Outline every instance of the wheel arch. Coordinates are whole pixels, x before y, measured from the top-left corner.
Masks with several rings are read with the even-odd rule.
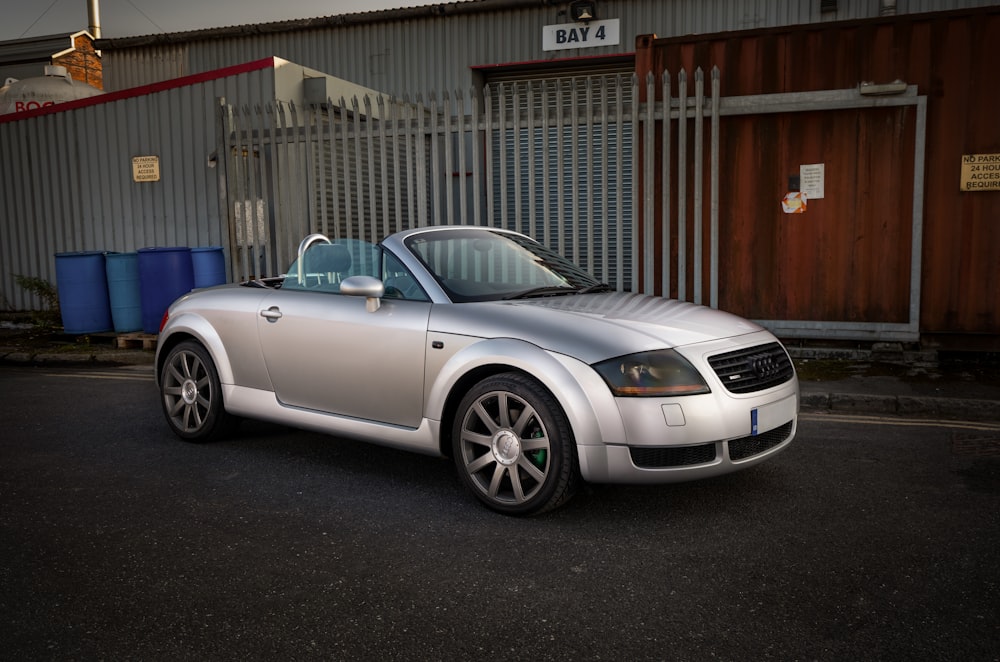
[[[214,328],[204,318],[189,313],[170,320],[167,327],[163,330],[157,348],[155,363],[156,378],[159,383],[163,366],[170,351],[180,343],[190,340],[196,341],[204,347],[209,354],[214,364],[221,383],[230,384],[234,382],[233,373],[221,340]]]
[[[601,444],[607,436],[623,438],[624,433],[617,407],[610,392],[594,370],[578,360],[547,351],[535,345],[514,339],[496,339],[479,342],[462,349],[445,364],[428,398],[428,416],[440,420],[438,445],[442,455],[451,456],[452,424],[460,402],[471,386],[488,377],[508,372],[521,374],[535,381],[552,396],[567,418],[576,445]]]
[[[440,451],[443,456],[452,457],[452,423],[457,414],[460,403],[466,393],[476,384],[483,380],[498,374],[513,373],[521,374],[533,379],[535,378],[523,370],[511,365],[503,363],[493,363],[475,367],[461,376],[448,393],[441,416],[442,423],[438,441]],[[548,390],[543,383],[539,385]]]

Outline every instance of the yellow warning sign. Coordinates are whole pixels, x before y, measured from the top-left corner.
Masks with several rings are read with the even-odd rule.
[[[962,156],[960,190],[965,191],[985,191],[1000,190],[1000,154],[966,154]]]
[[[133,181],[137,182],[160,181],[160,165],[158,156],[137,156],[132,158]]]

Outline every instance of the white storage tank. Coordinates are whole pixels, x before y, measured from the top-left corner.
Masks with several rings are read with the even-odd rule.
[[[0,89],[0,114],[16,113],[53,105],[58,103],[100,95],[102,91],[88,84],[72,79],[64,66],[45,66],[45,75],[21,80],[8,78]]]

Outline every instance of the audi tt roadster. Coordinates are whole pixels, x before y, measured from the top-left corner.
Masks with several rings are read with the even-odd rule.
[[[258,419],[452,459],[464,486],[490,509],[509,515],[534,515],[564,504],[580,483],[670,483],[720,475],[765,462],[790,444],[796,432],[800,393],[794,367],[784,347],[769,331],[750,321],[716,309],[660,297],[615,291],[554,251],[520,233],[483,227],[442,226],[401,231],[377,243],[310,235],[300,243],[297,257],[285,275],[193,291],[170,305],[157,340],[156,371],[163,413],[174,433],[187,441],[206,441],[233,434],[240,419]]]

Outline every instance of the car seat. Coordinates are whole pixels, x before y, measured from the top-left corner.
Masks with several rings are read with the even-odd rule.
[[[304,269],[308,279],[316,275],[318,281],[315,286],[309,285],[310,289],[335,292],[339,291],[339,285],[352,266],[352,259],[347,247],[341,244],[329,244],[321,243],[313,246],[303,255]]]

